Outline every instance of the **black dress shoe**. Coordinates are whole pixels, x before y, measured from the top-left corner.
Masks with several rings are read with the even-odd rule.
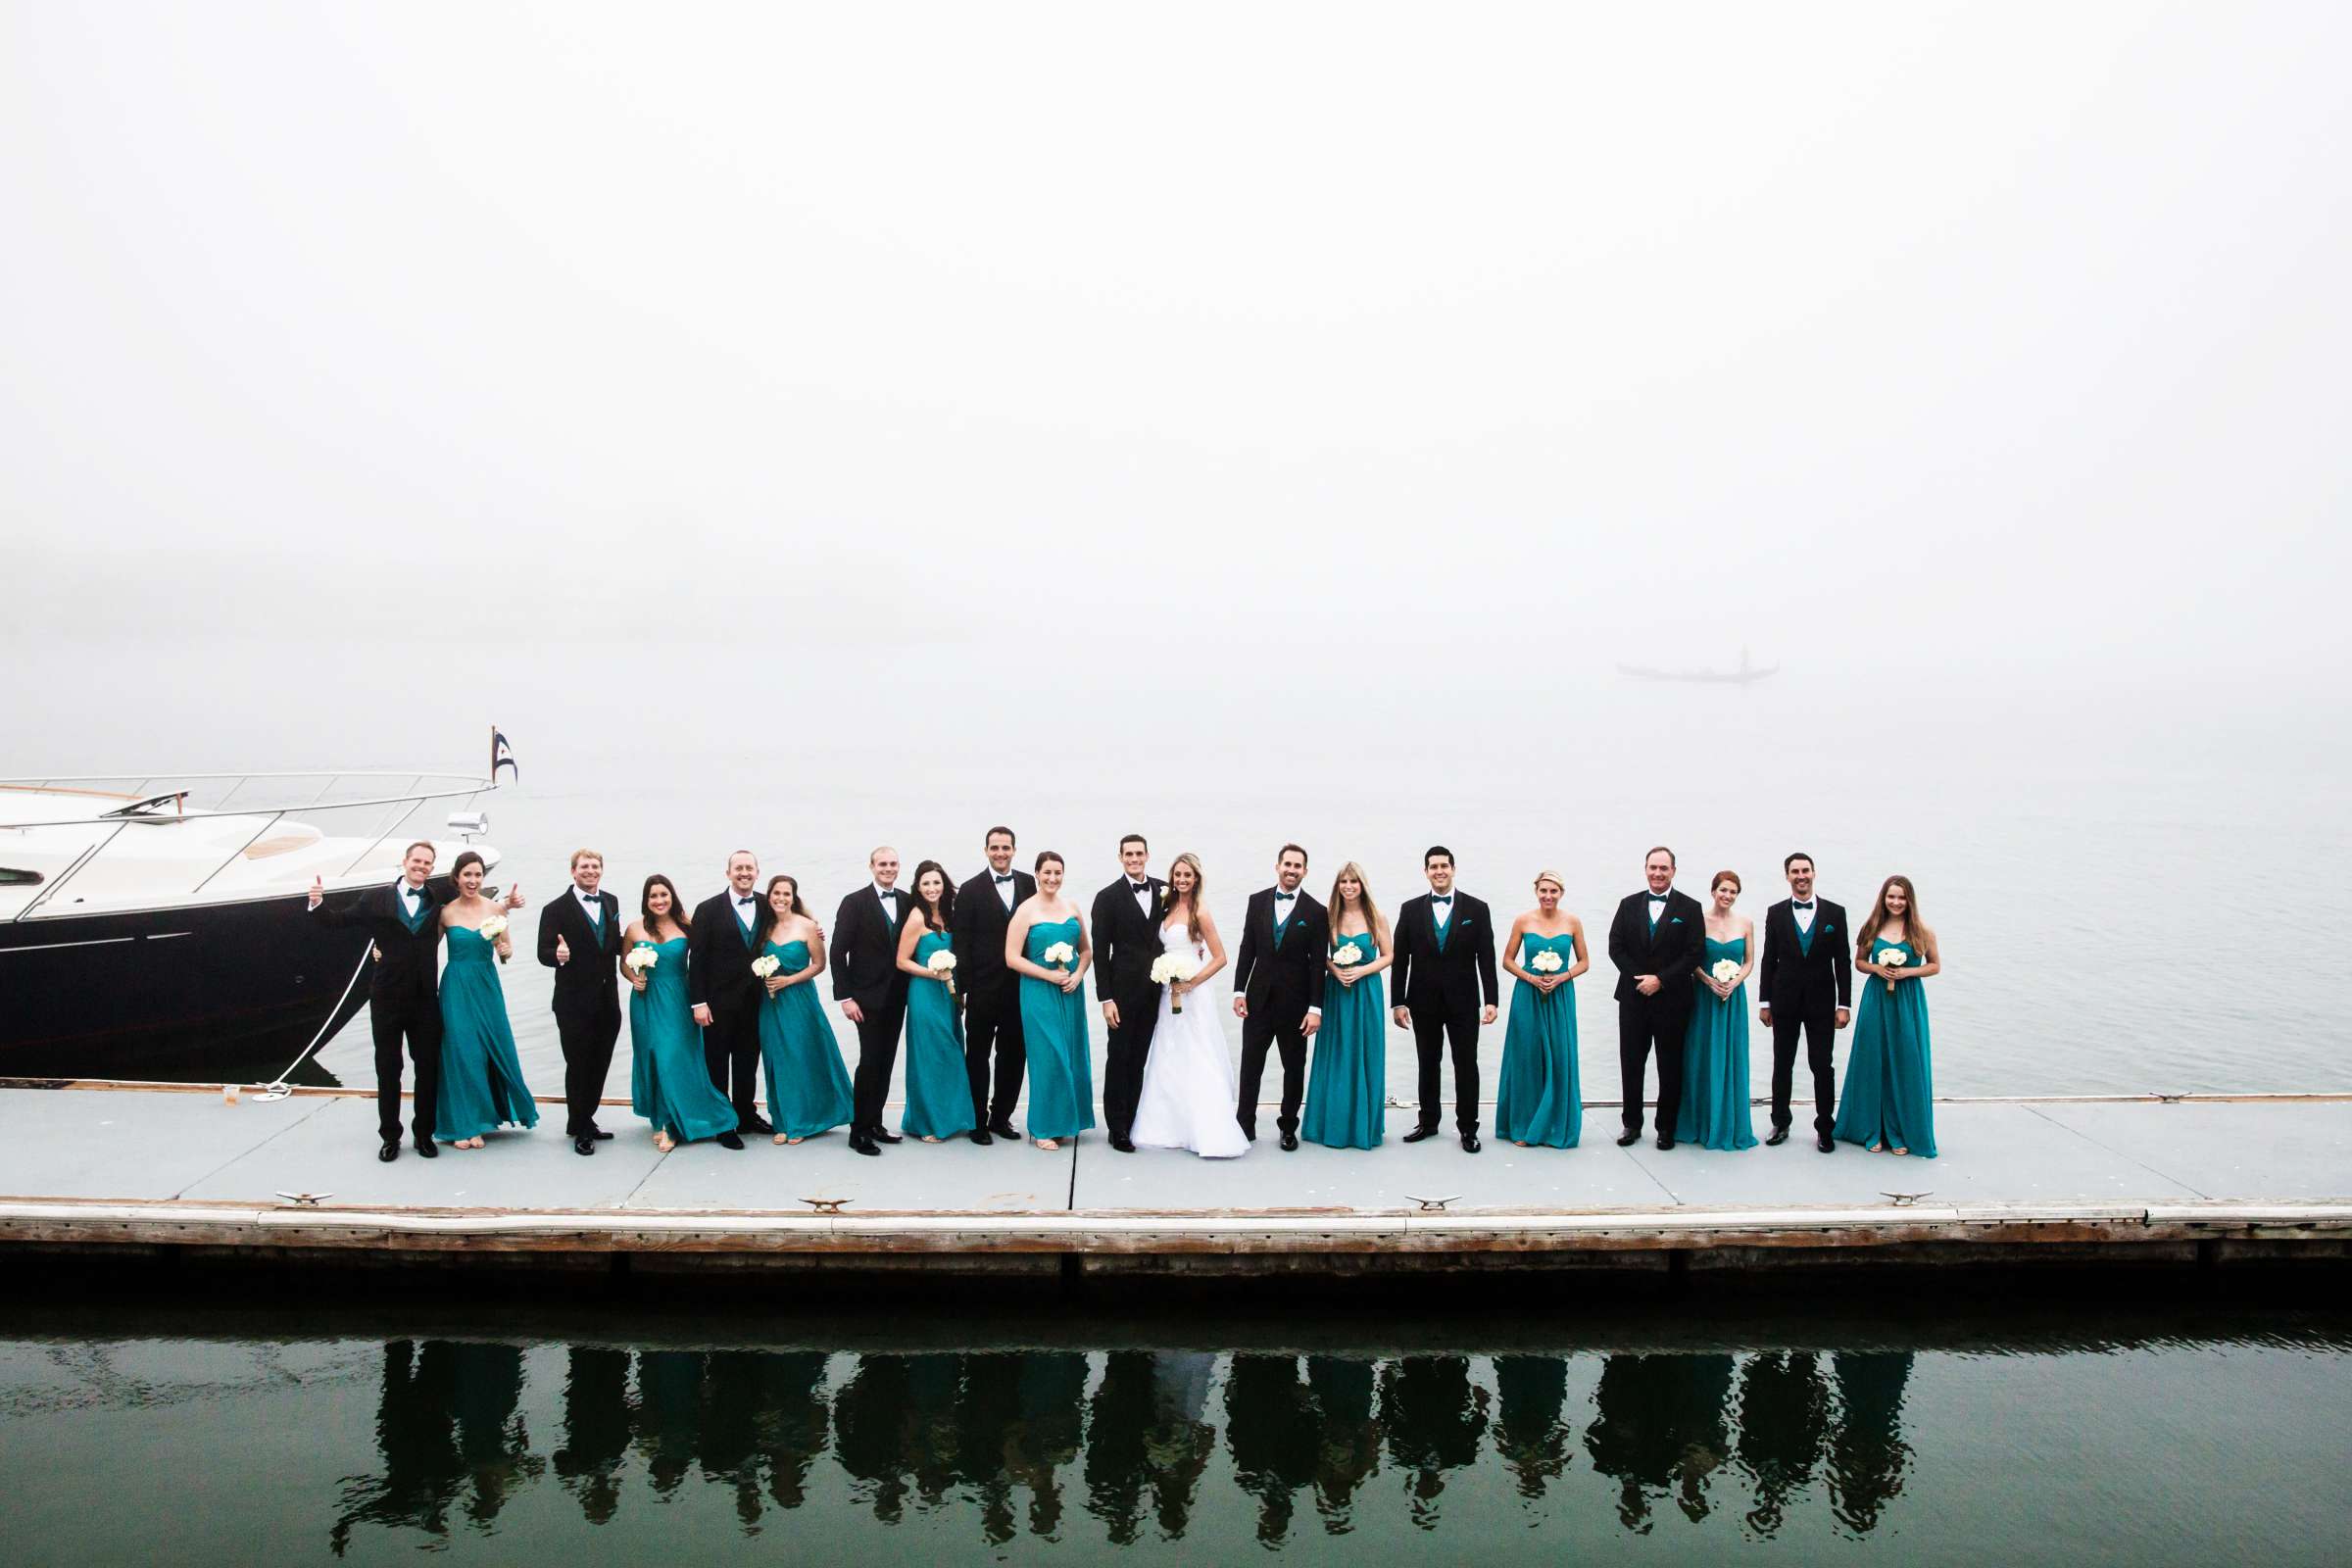
[[[739,1152],[746,1148],[739,1134],[733,1131],[717,1134],[716,1141],[720,1147]]]
[[[1109,1140],[1109,1145],[1114,1151],[1124,1153],[1132,1153],[1136,1152],[1135,1146],[1128,1138],[1121,1136],[1112,1136]]]
[[[987,1131],[996,1139],[1016,1143],[1020,1141],[1020,1134],[1006,1117],[999,1117],[988,1124]]]
[[[1481,1152],[1483,1146],[1478,1136],[1474,1133],[1464,1133],[1460,1139],[1460,1146],[1465,1152],[1475,1153]]]
[[[904,1142],[902,1135],[893,1133],[878,1125],[868,1129],[868,1138],[879,1144],[895,1145]]]
[[[863,1132],[852,1134],[849,1143],[850,1150],[858,1154],[878,1157],[880,1151]]]
[[[1617,1147],[1629,1147],[1640,1141],[1641,1133],[1639,1128],[1623,1131],[1615,1141]]]
[[[969,1141],[976,1145],[985,1146],[993,1145],[994,1139],[986,1128],[974,1128],[968,1134]]]
[[[1676,1141],[1672,1135],[1665,1133],[1660,1133],[1656,1140],[1655,1147],[1661,1151],[1672,1151],[1676,1146]]]
[[[1299,1145],[1299,1141],[1297,1134],[1291,1131],[1285,1131],[1280,1137],[1280,1148],[1285,1152],[1296,1152]]]
[[[1831,1153],[1835,1152],[1835,1144],[1832,1137],[1826,1133],[1817,1136],[1816,1144],[1818,1152],[1825,1153]]]
[[[1412,1144],[1425,1140],[1436,1135],[1439,1129],[1434,1126],[1417,1126],[1414,1130],[1402,1136],[1401,1143]]]
[[[395,1161],[399,1156],[401,1145],[398,1139],[384,1140],[379,1148],[378,1160],[387,1163]]]
[[[597,1141],[609,1141],[614,1138],[615,1134],[599,1126],[591,1125],[588,1136]]]
[[[741,1134],[772,1135],[775,1130],[770,1122],[755,1113],[740,1120],[737,1132]]]
[[[421,1138],[415,1141],[415,1148],[420,1156],[428,1159],[437,1157],[438,1151],[434,1142],[428,1138]]]
[[[1788,1127],[1780,1127],[1776,1126],[1765,1141],[1766,1147],[1776,1147],[1787,1141],[1789,1135]]]
[[[582,1155],[593,1155],[595,1152],[595,1140],[593,1135],[582,1135],[572,1139],[575,1153]]]

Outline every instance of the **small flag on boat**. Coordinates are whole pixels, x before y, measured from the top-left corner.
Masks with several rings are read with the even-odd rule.
[[[501,767],[514,769],[516,781],[519,782],[519,769],[508,740],[494,724],[492,735],[492,760],[491,776],[494,784]]]

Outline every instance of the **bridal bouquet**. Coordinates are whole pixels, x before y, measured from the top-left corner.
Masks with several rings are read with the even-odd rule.
[[[1894,968],[1903,967],[1908,961],[1906,954],[1899,949],[1889,949],[1880,954],[1876,961],[1884,967]],[[1891,975],[1886,979],[1890,994],[1895,991],[1896,981]]]
[[[1740,962],[1728,958],[1717,961],[1709,971],[1716,983],[1729,987],[1739,980],[1741,967]]]
[[[927,970],[941,978],[950,996],[954,995],[953,973],[958,962],[954,953],[943,949],[933,954],[926,962]]]
[[[759,980],[764,981],[775,975],[780,968],[780,959],[773,955],[762,955],[752,961],[751,970]]]
[[[658,948],[649,943],[640,943],[629,953],[624,960],[627,967],[641,974],[655,967],[661,956]]]
[[[1064,973],[1076,960],[1073,946],[1066,942],[1056,942],[1046,948],[1041,955],[1042,961]]]
[[[1546,949],[1535,955],[1529,966],[1538,973],[1548,974],[1559,972],[1564,966],[1564,961],[1560,954],[1554,950]]]
[[[1365,953],[1352,942],[1348,942],[1335,949],[1329,961],[1335,966],[1341,968],[1348,968],[1363,962],[1365,957]]]
[[[1152,962],[1150,977],[1154,984],[1164,985],[1177,981],[1188,981],[1198,972],[1200,965],[1194,958],[1179,955],[1163,955]],[[1179,1014],[1183,1011],[1181,994],[1171,996],[1171,1015]]]
[[[483,940],[493,942],[497,941],[508,929],[508,921],[502,916],[493,914],[476,929]]]

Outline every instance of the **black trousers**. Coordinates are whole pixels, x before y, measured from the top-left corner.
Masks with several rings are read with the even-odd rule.
[[[1622,1119],[1625,1129],[1639,1134],[1642,1126],[1647,1059],[1654,1050],[1657,1065],[1658,1089],[1655,1125],[1661,1134],[1673,1135],[1684,1088],[1684,1052],[1691,1007],[1689,996],[1671,997],[1663,992],[1657,997],[1629,996],[1619,1002]]]
[[[1798,1011],[1787,1008],[1774,1008],[1771,1120],[1774,1128],[1788,1128],[1791,1121],[1791,1094],[1794,1063],[1801,1031],[1812,1079],[1816,1131],[1825,1137],[1832,1132],[1835,1120],[1835,1004],[1826,1001]]]
[[[755,1004],[711,1009],[712,1023],[703,1031],[706,1064],[713,1087],[728,1097],[738,1116],[739,1130],[755,1116],[760,1057],[757,1011]]]
[[[1307,1056],[1306,1038],[1302,1031],[1303,1018],[1291,1020],[1286,1026],[1278,1025],[1268,1013],[1252,1012],[1245,1021],[1239,1075],[1237,1117],[1246,1135],[1254,1140],[1262,1075],[1269,1048],[1278,1051],[1282,1077],[1281,1107],[1276,1127],[1283,1133],[1295,1132],[1298,1124]]]
[[[371,998],[369,1006],[378,1091],[379,1137],[387,1144],[400,1141],[404,1036],[408,1056],[415,1068],[412,1128],[417,1143],[432,1143],[435,1131],[443,1028],[437,996],[395,999]]]
[[[854,1076],[854,1131],[882,1129],[884,1109],[899,1052],[906,1007],[904,996],[874,1008],[863,1009],[863,1019],[857,1026],[860,1054]]]
[[[1433,1129],[1441,1124],[1441,1060],[1449,1049],[1454,1082],[1457,1132],[1466,1135],[1477,1132],[1480,1083],[1477,1045],[1480,1031],[1479,1010],[1473,1005],[1452,1010],[1415,1006],[1408,1009],[1418,1056],[1419,1127]]]
[[[1129,1137],[1141,1095],[1145,1066],[1155,1026],[1158,988],[1152,987],[1127,998],[1115,999],[1122,1021],[1121,1027],[1108,1031],[1102,1100],[1107,1135],[1124,1142]]]
[[[964,1010],[965,1062],[976,1126],[984,1128],[996,1121],[1007,1121],[1019,1098],[1025,1071],[1025,1038],[1020,1014],[1017,976],[1008,975],[986,995],[975,993],[968,998]],[[996,1055],[992,1074],[991,1058],[992,1048]]]
[[[560,1041],[565,1066],[566,1136],[579,1137],[591,1132],[615,1047],[621,1019],[616,1005],[608,1011],[561,1010],[556,1013]]]

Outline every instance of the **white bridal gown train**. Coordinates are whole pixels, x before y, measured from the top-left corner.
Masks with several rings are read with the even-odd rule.
[[[1136,1146],[1189,1150],[1206,1157],[1236,1157],[1248,1152],[1248,1142],[1237,1119],[1238,1077],[1212,998],[1203,992],[1193,992],[1182,1013],[1172,1012],[1170,992],[1163,988],[1146,1064],[1141,1095],[1130,1136]],[[1204,959],[1204,951],[1181,921],[1162,928],[1163,952]]]

